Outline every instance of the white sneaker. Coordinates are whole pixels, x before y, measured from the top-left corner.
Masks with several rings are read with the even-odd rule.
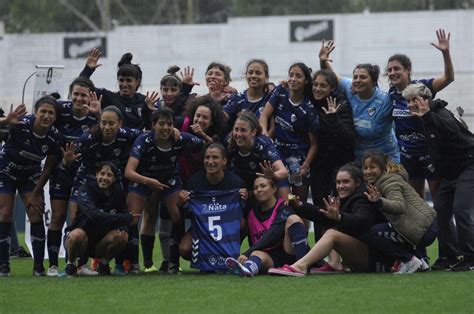
[[[422,261],[416,257],[414,255],[411,260],[407,262],[403,263],[403,261],[400,265],[399,271],[394,274],[406,274],[413,273],[419,271],[422,267]]]
[[[253,275],[251,271],[250,270],[235,259],[231,257],[227,258],[226,257],[225,263],[228,270],[233,273],[241,277],[253,277]]]
[[[46,275],[46,276],[51,277],[57,277],[59,274],[58,266],[54,265],[52,265],[52,266],[48,268]]]
[[[422,259],[420,259],[422,263],[421,270],[423,272],[430,271],[430,267],[429,265],[423,257]]]
[[[98,272],[93,270],[86,265],[83,265],[77,269],[77,275],[80,276],[97,276],[98,274]]]

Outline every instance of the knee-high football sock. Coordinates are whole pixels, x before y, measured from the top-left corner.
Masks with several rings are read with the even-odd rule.
[[[145,268],[149,268],[149,267],[153,266],[153,251],[155,239],[155,236],[145,235],[146,234],[141,234],[140,236],[144,263]]]
[[[9,261],[10,245],[11,239],[10,235],[11,223],[8,223],[0,222],[0,265],[4,264],[8,265]]]
[[[292,243],[295,255],[298,261],[300,259],[307,254],[308,250],[307,237],[306,233],[306,229],[303,223],[297,222],[291,225],[288,229],[289,237]]]
[[[35,223],[31,223],[31,238],[34,257],[34,263],[35,267],[40,265],[42,266],[44,260],[45,242],[45,233],[44,224],[42,220],[41,222]]]
[[[252,255],[243,265],[244,266],[251,271],[253,275],[257,275],[260,271],[263,265],[262,260],[257,256]]]
[[[50,266],[58,266],[58,257],[60,249],[61,244],[61,240],[62,230],[52,230],[48,229],[47,238],[47,242],[49,261]]]

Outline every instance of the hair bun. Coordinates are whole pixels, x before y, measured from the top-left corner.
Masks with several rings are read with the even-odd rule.
[[[130,52],[123,54],[119,62],[118,63],[118,67],[120,67],[125,64],[131,64],[133,57],[132,53],[128,53]]]
[[[180,69],[180,67],[176,65],[173,65],[169,67],[167,71],[168,74],[175,75]]]

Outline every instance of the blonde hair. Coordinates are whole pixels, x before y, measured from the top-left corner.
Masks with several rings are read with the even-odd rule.
[[[421,83],[414,83],[416,84],[411,84],[405,88],[406,89],[402,92],[402,96],[406,99],[412,99],[417,97],[420,96],[426,99],[431,99],[432,97],[432,93],[429,88],[425,85]]]

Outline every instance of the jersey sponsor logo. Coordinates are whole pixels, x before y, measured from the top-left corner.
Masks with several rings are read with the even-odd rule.
[[[128,107],[126,107],[125,110],[125,112],[129,113],[132,112],[132,109]]]
[[[285,130],[289,130],[293,132],[294,132],[293,127],[290,123],[281,118],[282,117],[277,116],[275,119],[275,123],[276,123],[281,126],[281,128]]]
[[[21,156],[28,159],[36,161],[40,161],[45,157],[43,156],[38,155],[25,151],[20,151],[19,154]]]
[[[205,214],[213,214],[215,213],[227,211],[227,204],[221,204],[218,202],[217,202],[215,197],[212,197],[211,202],[210,204],[202,204],[203,208],[202,213]]]
[[[412,117],[412,115],[408,109],[394,109],[393,112],[393,117]]]
[[[292,114],[290,120],[292,120],[290,121],[294,123],[295,121],[296,123],[297,118],[295,114]]]
[[[358,119],[354,119],[354,125],[357,127],[370,129],[372,127],[371,125],[371,121],[367,120]]]
[[[225,258],[221,256],[211,255],[210,255],[208,259],[209,263],[213,266],[218,265],[224,265],[225,263]]]

